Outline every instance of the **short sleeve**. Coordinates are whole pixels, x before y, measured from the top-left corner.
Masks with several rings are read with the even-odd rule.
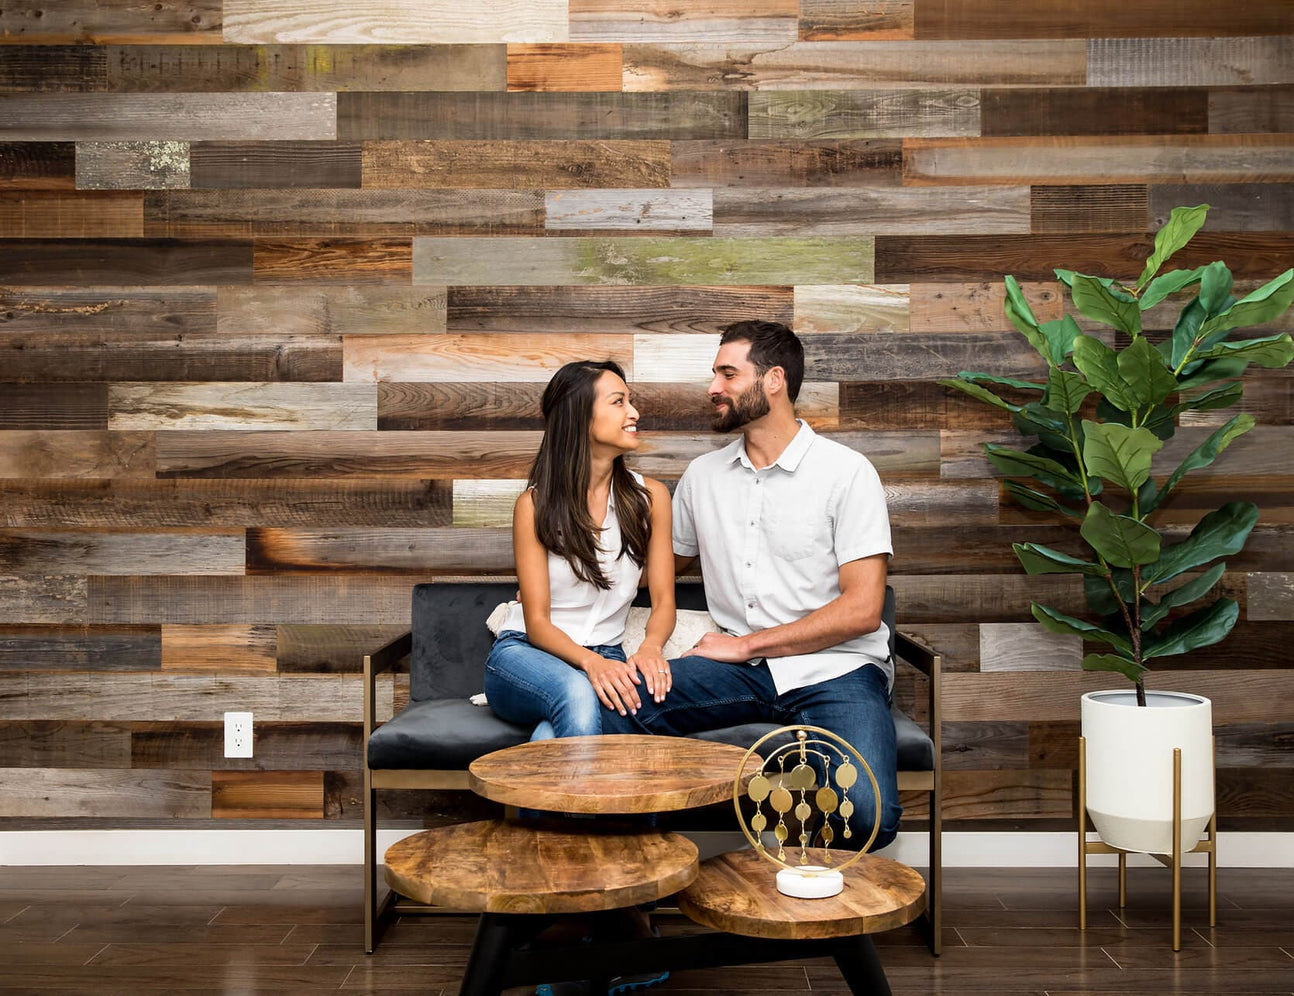
[[[879,477],[871,463],[860,455],[858,464],[839,492],[833,511],[833,540],[838,565],[880,554],[892,555],[892,543],[884,490]]]
[[[691,469],[690,465],[676,487],[672,502],[672,542],[674,553],[679,556],[695,557],[699,555],[699,545],[696,531],[692,498],[693,491]]]

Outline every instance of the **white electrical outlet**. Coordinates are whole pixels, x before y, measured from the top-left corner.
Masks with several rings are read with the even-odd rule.
[[[225,712],[224,716],[225,730],[225,747],[224,754],[226,758],[253,758],[253,714],[249,712]]]

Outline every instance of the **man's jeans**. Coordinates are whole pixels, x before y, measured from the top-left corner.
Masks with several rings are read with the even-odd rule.
[[[750,723],[799,724],[815,726],[831,731],[851,744],[869,764],[881,790],[881,825],[873,849],[884,847],[895,838],[902,810],[898,800],[896,744],[886,677],[879,667],[868,664],[845,675],[778,695],[767,665],[729,664],[694,656],[670,661],[674,685],[661,704],[645,696],[638,712],[622,717],[617,712],[602,708],[603,733],[646,733],[678,736]],[[875,795],[863,773],[849,795],[856,808],[850,823],[856,847],[870,836],[875,816]],[[835,845],[844,843],[837,834]]]
[[[536,740],[601,733],[603,707],[584,672],[531,644],[522,632],[508,630],[499,634],[485,663],[485,690],[490,708],[501,719],[521,725],[538,724],[530,739]],[[625,655],[620,645],[588,647],[605,658],[625,661]]]

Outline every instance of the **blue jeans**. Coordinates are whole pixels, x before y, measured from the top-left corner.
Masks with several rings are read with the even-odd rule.
[[[820,727],[835,733],[854,746],[870,766],[880,788],[881,812],[879,832],[872,849],[883,847],[895,839],[902,810],[898,799],[896,743],[886,676],[879,667],[867,665],[836,678],[778,694],[767,665],[728,664],[693,655],[670,662],[674,684],[663,702],[656,703],[646,696],[638,713],[622,717],[613,710],[602,709],[602,728],[605,733],[646,733],[678,736],[750,723],[801,724]],[[860,777],[857,788],[849,794],[856,807],[850,824],[857,847],[869,838],[875,818],[875,796],[866,777]]]
[[[523,632],[508,630],[499,634],[485,662],[485,690],[490,708],[500,718],[520,725],[537,724],[531,740],[602,733],[602,706],[585,673],[531,644]],[[622,661],[626,659],[620,644],[588,647],[603,657]]]

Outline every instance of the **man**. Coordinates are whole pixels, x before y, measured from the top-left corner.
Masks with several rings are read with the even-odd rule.
[[[789,327],[774,322],[746,321],[729,326],[722,336],[708,391],[717,431],[741,433],[731,445],[693,460],[679,483],[673,499],[673,543],[677,570],[682,573],[700,556],[709,612],[725,632],[707,634],[684,658],[671,663],[672,687],[660,703],[644,695],[641,707],[626,716],[604,709],[603,732],[681,735],[753,722],[799,723],[826,728],[851,743],[870,764],[881,790],[882,807],[877,849],[893,840],[899,821],[895,737],[888,704],[893,671],[882,613],[888,560],[892,552],[884,494],[876,472],[865,456],[818,435],[793,413],[804,371],[803,347]],[[870,835],[876,812],[866,779],[851,795],[857,810],[851,824],[859,844]]]

